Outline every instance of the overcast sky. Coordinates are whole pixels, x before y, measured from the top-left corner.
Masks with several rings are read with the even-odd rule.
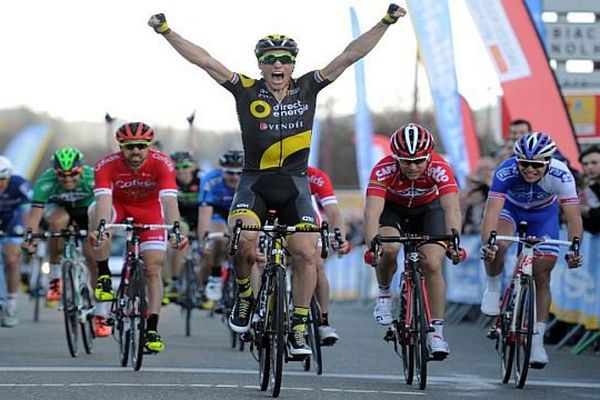
[[[3,31],[0,47],[2,62],[0,77],[0,108],[23,106],[68,120],[102,121],[106,111],[121,119],[142,120],[152,125],[169,125],[180,129],[187,126],[186,117],[196,110],[196,125],[199,129],[234,130],[238,127],[232,96],[200,69],[186,61],[146,24],[150,14],[165,12],[171,27],[186,38],[200,45],[230,69],[255,77],[260,77],[253,49],[257,39],[271,33],[283,33],[297,40],[300,49],[295,75],[322,68],[341,52],[351,39],[350,6],[356,8],[362,32],[371,28],[385,13],[390,1],[376,0],[257,0],[251,1],[115,0],[93,1],[69,0],[19,0],[6,3],[2,9]],[[414,62],[416,43],[409,16],[390,28],[379,44],[365,59],[366,85],[369,105],[373,111],[411,107],[413,94]],[[483,107],[494,99],[499,85],[463,0],[451,0],[453,27],[455,31],[455,58],[459,59],[458,76],[461,91],[474,107]],[[352,67],[319,95],[318,115],[326,115],[326,104],[333,104],[332,111],[337,114],[351,114],[355,107],[354,71]],[[430,95],[423,93],[421,105],[430,107]],[[421,73],[421,84],[426,91],[426,77]]]

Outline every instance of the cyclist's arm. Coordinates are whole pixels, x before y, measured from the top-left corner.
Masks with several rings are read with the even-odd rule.
[[[562,207],[568,230],[568,236],[570,241],[575,237],[582,238],[583,232],[583,224],[581,215],[578,204],[566,204],[561,206]]]
[[[177,196],[175,195],[164,195],[159,198],[163,206],[164,214],[165,224],[172,225],[176,221],[180,221],[181,218],[179,210]]]
[[[344,220],[339,205],[336,203],[330,203],[323,206],[323,208],[327,217],[330,228],[329,228],[331,232],[336,228],[340,229],[341,237],[344,241],[346,237],[346,230]]]
[[[461,230],[461,225],[462,219],[460,207],[459,194],[455,192],[453,193],[448,193],[444,195],[440,196],[440,202],[441,206],[444,211],[445,218],[445,222],[447,233],[451,233],[451,230],[454,229],[458,232],[462,231]]]
[[[103,219],[107,222],[110,221],[111,212],[112,204],[112,195],[108,194],[96,194],[96,203],[95,207],[97,220],[98,222]],[[92,226],[93,230],[97,229],[97,226]]]
[[[198,208],[198,217],[197,234],[198,240],[202,240],[207,232],[209,231],[210,224],[212,217],[213,211],[213,207],[209,205],[203,205]]]
[[[344,49],[342,53],[332,60],[326,67],[321,70],[321,75],[328,80],[333,81],[339,77],[348,67],[365,56],[374,48],[390,26],[379,21],[375,26],[355,39]],[[396,16],[401,17],[405,15],[405,10],[401,8],[395,12]]]
[[[481,235],[482,243],[486,244],[492,231],[497,229],[497,222],[498,220],[505,201],[503,198],[488,198],[482,220]]]
[[[27,219],[24,219],[26,228],[31,228],[34,233],[38,232],[40,223],[43,217],[43,213],[44,207],[33,206],[27,214]]]
[[[379,220],[384,208],[385,202],[385,198],[377,196],[366,196],[366,202],[364,216],[364,236],[365,242],[368,247],[373,238],[378,234],[379,230]]]
[[[220,84],[232,78],[233,73],[220,62],[211,56],[206,50],[184,38],[172,30],[170,32],[163,35],[165,38],[174,49],[187,60],[201,68],[205,71],[215,80]]]

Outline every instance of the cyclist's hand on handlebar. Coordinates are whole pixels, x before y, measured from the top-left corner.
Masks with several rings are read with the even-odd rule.
[[[449,246],[446,251],[446,257],[448,257],[452,262],[455,265],[466,260],[467,258],[467,253],[465,249],[461,247],[457,251],[453,246]]]
[[[88,241],[89,245],[95,248],[98,248],[102,246],[102,242],[107,239],[111,237],[108,231],[104,231],[104,234],[102,238],[100,238],[100,233],[97,229],[93,231],[89,232],[88,237]]]
[[[343,241],[339,242],[335,240],[331,242],[331,245],[336,252],[340,255],[345,255],[349,253],[351,249],[351,244],[347,241]]]
[[[36,243],[32,241],[28,241],[24,240],[21,244],[21,249],[23,253],[30,255],[36,252],[37,245]]]
[[[179,234],[175,234],[171,233],[169,237],[169,241],[172,247],[173,248],[177,250],[184,250],[188,247],[189,241],[187,235]]]
[[[498,246],[494,245],[494,246],[490,248],[489,246],[485,245],[481,247],[480,252],[480,258],[485,261],[487,262],[491,262],[495,259],[497,251],[498,251]]]
[[[152,27],[155,31],[156,32],[160,34],[165,34],[170,32],[170,29],[167,23],[165,15],[163,13],[159,13],[151,16],[148,22],[148,25]]]
[[[565,254],[565,259],[567,263],[569,268],[578,268],[582,266],[583,262],[583,257],[581,254],[577,255],[572,251],[570,251]]]

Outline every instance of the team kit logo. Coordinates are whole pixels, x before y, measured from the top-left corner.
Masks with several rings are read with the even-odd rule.
[[[270,116],[277,118],[288,117],[301,117],[308,111],[309,106],[300,100],[298,100],[292,103],[278,104],[272,107],[267,101],[261,100],[256,100],[251,103],[249,107],[251,115],[258,119],[265,119]],[[304,128],[304,122],[301,118],[290,122],[281,123],[259,122],[259,128],[261,131],[280,130],[292,130]]]

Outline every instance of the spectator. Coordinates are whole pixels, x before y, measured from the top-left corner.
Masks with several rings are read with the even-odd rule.
[[[532,127],[531,123],[527,120],[523,119],[515,119],[510,122],[509,127],[509,131],[505,141],[496,153],[494,158],[499,162],[505,160],[513,155],[513,150],[515,142],[521,137],[525,134],[532,131]]]
[[[579,159],[584,169],[584,188],[583,199],[581,207],[584,229],[590,233],[595,234],[600,232],[600,147],[595,145],[583,151]]]
[[[468,177],[467,185],[467,189],[461,192],[461,206],[463,218],[462,233],[466,234],[479,233],[481,224],[482,217],[489,189],[491,184],[496,163],[494,159],[490,157],[482,157],[479,161],[478,166],[476,171]]]

